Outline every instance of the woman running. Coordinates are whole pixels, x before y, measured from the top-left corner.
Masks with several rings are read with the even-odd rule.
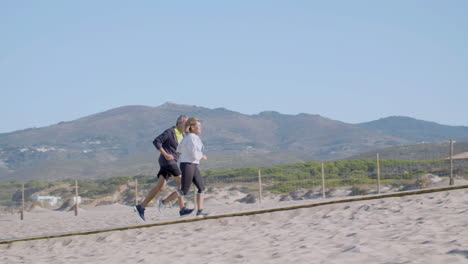
[[[203,130],[200,121],[194,117],[190,117],[185,124],[185,131],[186,135],[177,147],[177,152],[181,153],[180,158],[180,167],[182,175],[181,185],[181,189],[173,193],[164,200],[159,203],[160,207],[164,208],[166,204],[179,197],[185,195],[189,192],[192,182],[193,182],[198,189],[197,198],[197,208],[198,206],[197,216],[202,217],[208,215],[207,213],[203,212],[203,208],[205,185],[204,180],[201,175],[198,166],[201,160],[206,160],[207,158],[203,153],[204,146],[199,136]],[[185,208],[184,199],[179,199],[181,211],[180,214],[182,216],[193,212],[188,210],[186,214],[182,211]]]

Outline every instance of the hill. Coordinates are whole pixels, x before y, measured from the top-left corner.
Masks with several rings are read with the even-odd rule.
[[[351,156],[347,159],[375,159],[377,151],[379,154],[380,158],[385,159],[417,160],[421,161],[424,160],[441,160],[446,158],[450,156],[450,143],[447,141],[443,142],[435,143],[427,143],[411,145],[397,146],[392,147],[369,152],[365,152],[360,154]],[[454,154],[468,152],[468,140],[463,142],[456,142],[454,145]]]
[[[358,126],[369,130],[381,132],[386,134],[405,139],[411,142],[418,143],[431,143],[450,140],[451,139],[459,141],[468,141],[468,127],[462,126],[451,126],[438,124],[438,123],[420,120],[409,117],[399,116],[390,117],[379,119],[374,121],[357,124]]]
[[[386,130],[380,130],[366,123],[355,125],[333,120],[317,115],[305,114],[287,115],[272,111],[268,111],[253,115],[247,115],[221,108],[211,109],[197,106],[166,103],[158,107],[140,106],[124,106],[71,121],[40,128],[34,128],[8,133],[0,134],[0,182],[34,180],[32,179],[55,180],[71,178],[84,179],[94,179],[125,175],[154,174],[156,167],[157,152],[152,144],[153,139],[165,129],[173,125],[180,114],[200,117],[204,127],[203,138],[209,160],[202,166],[202,170],[213,169],[225,169],[249,166],[266,166],[314,160],[334,160],[346,158],[361,153],[389,147],[419,142],[425,138],[409,137],[401,137],[394,133],[389,124]],[[440,138],[448,139],[444,134],[440,134]],[[394,127],[402,127],[396,122]]]

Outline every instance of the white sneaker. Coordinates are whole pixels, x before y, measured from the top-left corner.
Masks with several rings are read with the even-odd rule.
[[[211,213],[205,212],[203,210],[201,211],[197,211],[196,216],[199,217],[203,217],[211,215],[209,214]]]
[[[161,198],[158,202],[158,210],[161,216],[164,216],[165,207],[166,207],[164,204],[162,199]]]

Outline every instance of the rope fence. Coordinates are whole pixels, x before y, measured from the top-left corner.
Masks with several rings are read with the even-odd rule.
[[[73,232],[58,234],[43,235],[27,237],[6,239],[0,239],[0,244],[10,244],[15,242],[19,242],[66,237],[84,235],[98,234],[107,232],[128,230],[145,228],[186,223],[196,222],[213,219],[217,219],[233,217],[254,215],[261,214],[292,210],[315,207],[320,206],[352,202],[388,198],[431,193],[437,192],[448,191],[463,189],[467,189],[468,185],[459,185],[461,186],[456,186],[441,188],[402,192],[389,194],[371,195],[353,198],[327,201],[302,205],[282,207],[269,209],[244,212],[209,216],[206,216],[202,218],[193,218],[173,221],[129,226],[93,230],[89,231]]]

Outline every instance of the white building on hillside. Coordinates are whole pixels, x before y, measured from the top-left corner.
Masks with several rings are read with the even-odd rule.
[[[45,196],[35,195],[33,196],[32,197],[32,201],[35,202],[40,202],[42,206],[56,206],[61,199],[61,197],[55,196]]]

